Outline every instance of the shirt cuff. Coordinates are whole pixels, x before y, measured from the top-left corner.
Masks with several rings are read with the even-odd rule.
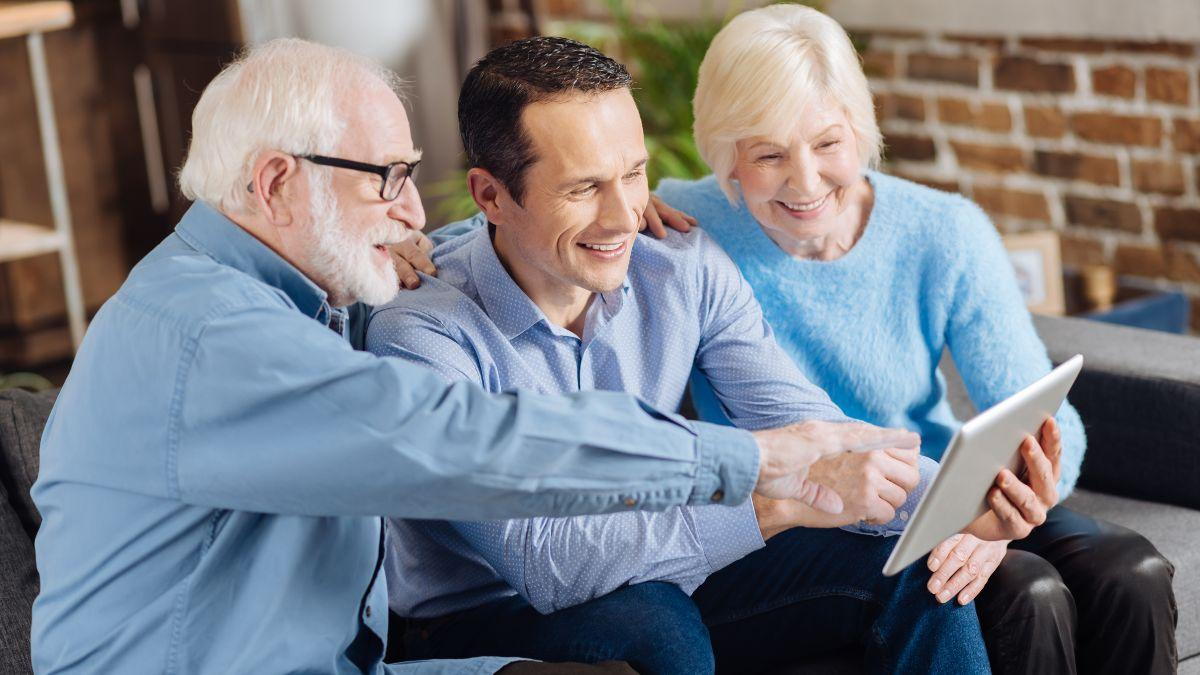
[[[445,659],[412,661],[390,664],[383,664],[383,672],[389,675],[491,675],[497,672],[505,666],[515,662],[530,660],[518,657],[477,657],[466,659]]]
[[[765,542],[761,534],[752,502],[748,500],[735,507],[720,507],[716,506],[694,507],[691,511],[698,540],[710,567],[709,575],[764,546]]]
[[[749,432],[731,427],[701,422],[691,422],[697,436],[697,452],[698,466],[694,479],[693,490],[688,503],[695,506],[714,504],[735,505],[747,501],[758,479],[760,456],[760,449],[755,439]]]

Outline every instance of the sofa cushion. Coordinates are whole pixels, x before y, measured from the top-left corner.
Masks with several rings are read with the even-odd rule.
[[[40,438],[57,393],[53,391],[34,393],[18,389],[0,390],[0,484],[29,538],[33,538],[42,520],[30,497],[30,490],[38,474]]]
[[[1135,530],[1147,538],[1175,567],[1174,588],[1178,609],[1177,640],[1180,660],[1200,655],[1200,548],[1197,544],[1197,534],[1200,530],[1200,511],[1191,509],[1120,497],[1084,490],[1077,490],[1064,503],[1068,508]]]

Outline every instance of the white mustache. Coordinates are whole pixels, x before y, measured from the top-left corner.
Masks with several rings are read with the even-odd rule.
[[[399,243],[407,239],[411,235],[407,230],[392,223],[386,223],[377,225],[369,229],[363,236],[364,239],[373,245],[380,244],[386,245]]]

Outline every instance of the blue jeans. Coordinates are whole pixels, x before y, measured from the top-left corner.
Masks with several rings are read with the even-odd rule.
[[[989,673],[987,654],[974,605],[939,604],[924,587],[929,575],[921,561],[895,577],[884,577],[879,573],[897,539],[860,535],[839,530],[798,528],[774,536],[765,547],[715,573],[689,597],[672,584],[653,582],[624,587],[592,601],[543,616],[516,595],[409,630],[404,639],[408,658],[461,658],[488,654],[530,657],[547,661],[625,660],[641,673],[694,675],[715,672],[752,672],[847,647],[858,647],[870,672]]]

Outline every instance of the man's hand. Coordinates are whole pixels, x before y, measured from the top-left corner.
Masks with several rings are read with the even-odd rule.
[[[927,560],[927,566],[933,573],[926,587],[942,604],[957,595],[958,603],[964,605],[977,597],[1005,556],[1009,540],[984,541],[972,535],[959,533],[950,537],[931,552]]]
[[[429,255],[434,247],[433,242],[423,233],[415,231],[403,241],[388,247],[395,268],[402,287],[408,289],[414,289],[420,286],[420,281],[417,270],[431,276],[436,274],[436,269]]]
[[[1039,433],[1040,441],[1027,434],[1019,449],[1024,460],[1028,483],[1024,482],[1007,468],[1001,470],[985,498],[990,510],[977,518],[963,531],[981,539],[994,541],[1022,539],[1046,520],[1047,513],[1058,501],[1057,483],[1061,472],[1061,434],[1053,417],[1047,417]]]
[[[843,499],[845,522],[838,522],[839,526],[861,521],[873,523],[885,523],[895,518],[895,510],[904,504],[909,492],[916,488],[920,480],[918,465],[919,451],[915,449],[888,449],[854,453],[844,453],[823,458],[814,464],[809,473],[808,480],[829,487]]]
[[[817,482],[809,477],[809,470],[821,459],[849,452],[864,452],[889,449],[910,450],[918,448],[920,440],[917,434],[904,430],[882,428],[861,422],[841,423],[811,421],[782,428],[755,432],[754,436],[760,448],[760,472],[755,491],[761,496],[773,499],[793,499],[827,513],[840,514],[844,508],[842,496],[829,484]],[[850,513],[856,520],[865,514]],[[830,480],[830,475],[823,475],[824,480]]]
[[[667,235],[667,227],[682,232],[689,232],[690,228],[698,224],[695,218],[666,204],[657,196],[652,194],[647,207],[644,212],[639,230],[649,230],[655,237],[661,239]]]
[[[890,521],[894,516],[894,510],[903,504],[908,494],[919,483],[920,475],[917,465],[919,450],[886,449],[861,452],[846,452],[824,457],[811,467],[807,479],[815,484],[829,486],[844,501],[841,513],[830,513],[791,499],[776,500],[754,494],[753,503],[763,540],[793,527],[831,528],[850,525],[860,521],[879,523]]]

